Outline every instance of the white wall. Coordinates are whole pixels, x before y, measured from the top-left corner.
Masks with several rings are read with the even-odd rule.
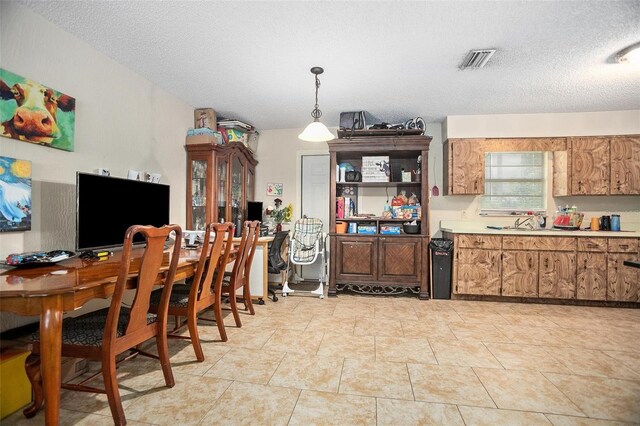
[[[285,205],[292,202],[294,209],[293,214],[294,220],[298,218],[304,213],[300,211],[301,201],[300,197],[301,171],[300,158],[302,154],[329,154],[327,142],[307,142],[299,140],[298,135],[304,129],[280,129],[278,130],[266,130],[261,132],[257,150],[256,157],[259,163],[256,169],[256,201],[263,201],[265,208],[273,204],[273,200],[278,197],[265,195],[267,183],[283,183],[283,196],[280,197]]]
[[[431,146],[429,167],[436,166],[438,183],[442,194],[442,142],[448,138],[499,137],[532,137],[640,134],[640,109],[631,111],[618,111],[575,113],[483,115],[469,116],[449,116],[442,125],[441,140],[437,144],[435,136]],[[640,196],[608,196],[552,197],[549,184],[547,214],[550,218],[559,205],[576,205],[579,211],[585,212],[585,221],[594,216],[616,213],[621,215],[622,228],[629,224],[640,224]],[[502,220],[505,225],[511,224],[511,218],[492,219],[479,216],[481,196],[443,196],[431,198],[432,225],[432,234],[438,230],[440,220],[470,220],[482,223]],[[549,174],[553,170],[549,164]],[[431,180],[433,175],[432,170],[429,175]]]
[[[0,2],[0,67],[22,76],[32,79],[76,98],[75,152],[68,152],[0,137],[0,155],[32,161],[33,179],[32,210],[33,220],[32,231],[0,234],[0,259],[10,253],[34,250],[74,249],[75,233],[75,171],[92,172],[99,167],[110,168],[112,176],[125,177],[128,169],[162,173],[162,182],[171,185],[171,221],[180,224],[185,223],[185,162],[184,139],[188,128],[193,126],[193,107],[162,90],[145,79],[29,10],[13,2]]]

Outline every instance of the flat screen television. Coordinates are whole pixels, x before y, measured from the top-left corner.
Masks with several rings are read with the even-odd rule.
[[[169,185],[77,172],[76,201],[76,250],[80,251],[119,246],[123,244],[126,230],[132,225],[151,225],[159,227],[169,223],[170,205],[170,189]],[[142,236],[137,236],[133,243],[143,242]]]
[[[263,202],[253,201],[247,201],[247,215],[246,220],[253,221],[257,220],[262,222],[263,206]]]

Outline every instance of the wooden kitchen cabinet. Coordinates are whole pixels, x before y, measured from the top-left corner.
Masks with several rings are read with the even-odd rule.
[[[534,251],[510,251],[504,250],[502,258],[502,286],[501,295],[506,296],[538,297],[538,253]]]
[[[577,239],[577,271],[576,298],[580,300],[606,300],[607,278],[607,238],[602,238],[581,237]]]
[[[461,248],[456,251],[457,269],[457,281],[454,292],[458,294],[493,295],[500,295],[501,283],[501,254],[499,250],[467,249]]]
[[[610,145],[611,170],[610,183],[610,195],[636,195],[640,194],[640,135],[634,136],[616,136],[611,138]]]
[[[576,254],[573,252],[541,252],[539,258],[540,265],[539,274],[539,297],[545,298],[566,299],[574,299],[576,291]]]
[[[640,273],[637,268],[633,268],[623,265],[624,260],[632,260],[637,261],[640,259],[639,250],[639,243],[638,239],[632,238],[608,238],[607,271],[607,300],[614,301],[628,301],[635,302],[640,301]]]
[[[579,137],[575,138],[570,138],[571,150],[571,191],[572,195],[607,195],[609,192],[610,143],[610,138],[602,137]]]
[[[455,281],[453,291],[458,294],[493,295],[500,295],[501,279],[501,256],[502,236],[471,234],[461,234],[455,236],[454,243],[455,256],[454,267],[454,273]]]
[[[484,157],[485,151],[483,143],[485,139],[451,139],[446,141],[444,145],[443,164],[445,168],[444,173],[444,195],[478,195],[484,193]]]

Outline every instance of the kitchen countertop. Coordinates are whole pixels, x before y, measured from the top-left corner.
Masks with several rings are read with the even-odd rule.
[[[621,231],[602,231],[580,230],[564,230],[548,228],[543,230],[496,229],[489,229],[485,227],[488,225],[495,225],[495,223],[480,223],[472,221],[441,221],[440,228],[441,231],[459,234],[478,234],[501,235],[541,236],[560,236],[583,237],[634,238],[640,238],[640,233],[635,226],[630,226],[629,230],[625,229]]]

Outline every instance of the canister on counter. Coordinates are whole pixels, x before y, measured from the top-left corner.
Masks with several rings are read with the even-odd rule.
[[[598,217],[594,217],[591,219],[591,223],[590,228],[592,231],[596,231],[600,230],[600,221]]]
[[[611,231],[620,231],[620,215],[616,214],[612,214],[611,217]]]

